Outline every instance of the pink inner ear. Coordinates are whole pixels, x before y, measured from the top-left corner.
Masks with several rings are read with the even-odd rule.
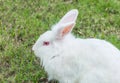
[[[74,24],[71,24],[67,26],[63,29],[61,35],[62,33],[62,37],[69,33],[69,31],[70,33]]]

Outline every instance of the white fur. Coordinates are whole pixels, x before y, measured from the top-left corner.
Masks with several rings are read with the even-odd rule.
[[[75,23],[78,13],[79,12],[75,9],[73,10],[72,10],[65,15],[59,23],[54,26],[53,26],[52,30],[46,32],[40,36],[40,37],[34,45],[32,49],[34,50],[35,55],[41,59],[41,62],[45,70],[48,74],[48,80],[55,79],[59,81],[59,83],[120,83],[120,51],[114,46],[108,42],[104,40],[96,39],[83,39],[75,38],[70,32],[62,38],[59,39],[59,35],[62,29],[66,26],[67,26],[66,23]],[[43,46],[43,41],[49,41],[50,43],[51,44],[47,46]],[[73,19],[69,21],[68,19]]]

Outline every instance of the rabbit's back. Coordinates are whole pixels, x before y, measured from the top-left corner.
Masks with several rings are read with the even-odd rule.
[[[76,45],[74,46],[77,46],[72,48],[76,51],[76,57],[80,56],[79,57],[81,60],[82,58],[88,60],[86,61],[91,61],[92,63],[92,60],[95,65],[95,62],[97,67],[97,65],[100,66],[99,64],[102,63],[100,64],[106,65],[106,67],[110,65],[115,65],[113,66],[118,65],[116,66],[120,67],[120,50],[119,50],[114,46],[108,42],[104,40],[96,39],[76,39]]]
[[[79,57],[79,63],[80,65],[83,64],[83,71],[80,72],[89,72],[84,76],[87,76],[86,80],[91,78],[92,78],[93,75],[93,80],[100,80],[100,78],[103,79],[103,82],[101,81],[100,83],[120,83],[120,78],[119,80],[120,74],[120,51],[114,46],[108,42],[104,40],[94,39],[77,39],[76,42],[77,45],[76,46],[77,49],[74,48],[74,50],[78,50],[75,52],[79,52],[78,53],[76,57],[80,56]],[[89,82],[90,83],[94,83],[94,81],[90,82],[90,79]],[[97,77],[98,75],[98,79]],[[83,83],[85,83],[84,81]],[[87,81],[86,83],[88,83]],[[98,83],[100,82],[96,82]],[[99,77],[100,76],[102,77]],[[94,79],[95,78],[97,79]]]
[[[117,77],[120,77],[120,51],[117,49],[111,44],[103,40],[95,39],[76,39],[72,41],[64,43],[63,47],[60,48],[63,50],[61,56],[61,62],[58,63],[60,63],[62,68],[66,74],[69,73],[71,74],[71,77],[74,76],[73,78],[76,77],[83,78],[85,77],[87,81],[88,78],[92,78],[94,75],[93,80],[95,80],[103,79],[103,82],[106,83],[115,83],[113,82],[111,81],[115,81],[118,83],[117,81],[118,81],[120,81],[120,79]],[[86,76],[91,76],[87,78]],[[110,82],[108,80],[109,78]],[[118,80],[116,81],[116,78]],[[98,75],[98,79],[97,77]],[[100,75],[100,79],[99,77]],[[85,83],[84,81],[83,83]],[[91,83],[90,81],[89,83]],[[95,78],[97,79],[94,79]],[[105,81],[107,82],[104,82]]]
[[[67,42],[67,41],[60,46],[58,46],[60,50],[58,54],[60,55],[52,59],[47,71],[48,71],[50,76],[54,76],[50,78],[52,78],[62,80],[62,82],[60,83],[69,83],[70,80],[71,82],[71,83],[75,83],[73,82],[72,81],[77,81],[76,83],[112,83],[119,83],[120,79],[117,77],[120,77],[120,54],[119,50],[114,47],[114,46],[107,42],[103,40],[95,39],[76,39],[70,42]],[[65,82],[63,82],[63,79],[67,81]],[[101,80],[103,81],[98,81]]]

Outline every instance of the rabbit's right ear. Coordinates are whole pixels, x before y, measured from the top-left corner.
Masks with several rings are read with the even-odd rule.
[[[58,24],[62,24],[71,23],[72,22],[73,24],[76,20],[78,15],[78,10],[76,9],[74,9],[70,11],[65,14],[59,22]]]

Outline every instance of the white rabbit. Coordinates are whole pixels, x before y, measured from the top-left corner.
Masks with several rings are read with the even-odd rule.
[[[52,27],[52,29],[42,34],[32,48],[36,56],[40,58],[41,60],[41,62],[45,70],[48,74],[48,80],[55,79],[59,81],[59,83],[120,83],[120,50],[119,50],[114,46],[108,42],[104,40],[96,39],[92,38],[86,39],[75,38],[71,33],[78,15],[78,10],[76,9],[72,9],[74,10],[69,11],[57,24]]]

